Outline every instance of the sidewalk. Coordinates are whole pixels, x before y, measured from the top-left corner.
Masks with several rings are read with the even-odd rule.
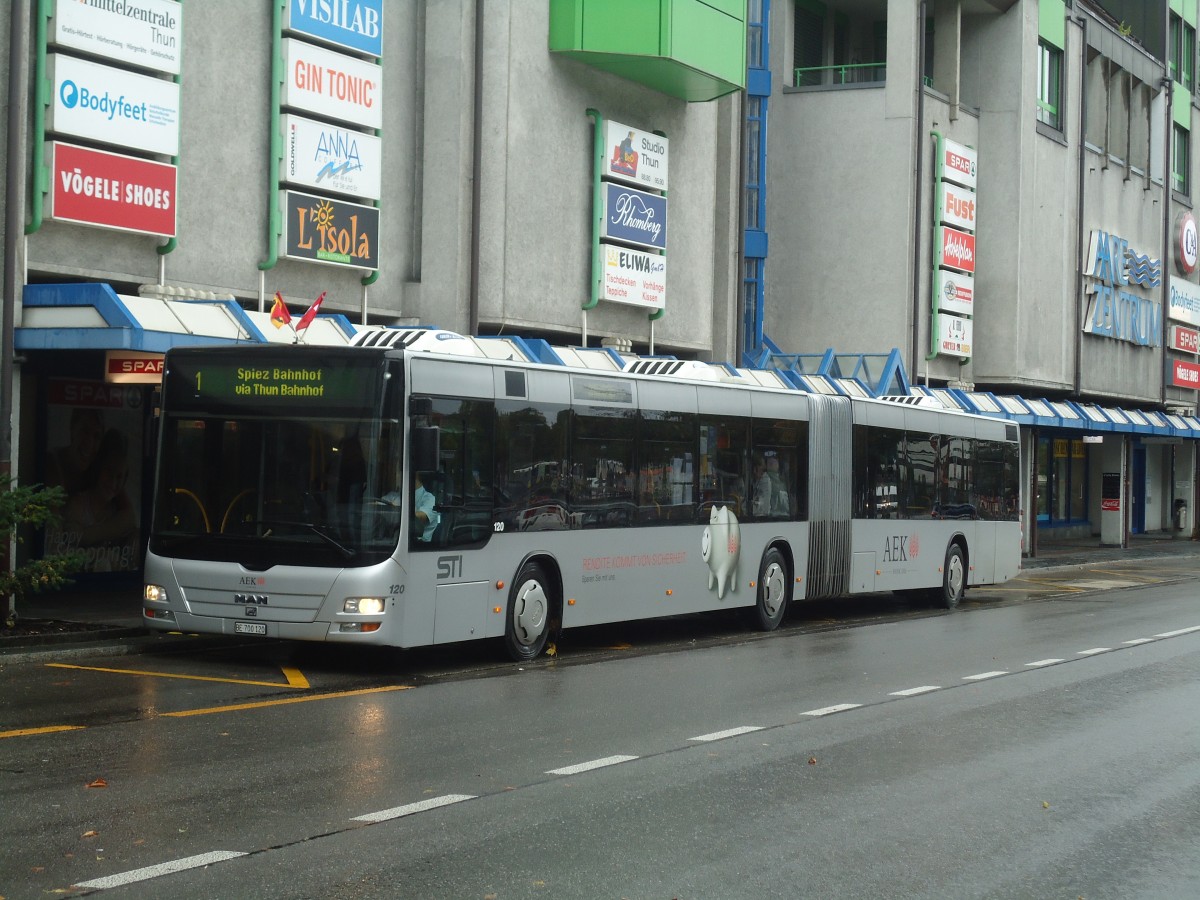
[[[61,592],[31,597],[17,606],[23,625],[30,626],[11,635],[0,633],[0,657],[25,648],[68,643],[91,643],[141,637],[160,641],[164,635],[149,633],[142,628],[140,590],[131,588],[125,590]],[[1061,541],[1040,539],[1037,557],[1023,559],[1024,570],[1076,567],[1107,562],[1174,557],[1200,558],[1200,542],[1169,534],[1132,535],[1129,548],[1101,547],[1098,538],[1076,539]]]

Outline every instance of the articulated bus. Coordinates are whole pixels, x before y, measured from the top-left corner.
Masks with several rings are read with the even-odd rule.
[[[153,518],[145,571],[143,621],[149,629],[412,647],[486,638],[500,639],[513,659],[533,659],[564,628],[737,608],[759,629],[774,630],[794,602],[892,590],[953,608],[970,586],[1004,582],[1021,567],[1017,427],[1002,421],[890,401],[804,392],[781,374],[689,361],[633,358],[605,372],[586,366],[467,355],[485,342],[442,331],[389,329],[362,334],[371,347],[246,346],[172,349],[165,361]]]

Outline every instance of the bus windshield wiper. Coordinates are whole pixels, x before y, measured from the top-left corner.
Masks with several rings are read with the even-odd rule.
[[[356,551],[352,550],[341,543],[331,535],[321,526],[312,522],[285,520],[271,520],[264,519],[243,523],[258,526],[265,526],[266,530],[259,536],[263,537],[282,536],[271,534],[276,527],[288,527],[308,530],[322,539],[336,549],[346,558],[350,558],[356,555]]]

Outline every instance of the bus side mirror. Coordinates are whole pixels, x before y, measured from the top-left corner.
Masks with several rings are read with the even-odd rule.
[[[440,459],[439,448],[439,428],[435,426],[420,426],[414,425],[410,432],[411,448],[410,459],[414,471],[434,471],[438,469]]]

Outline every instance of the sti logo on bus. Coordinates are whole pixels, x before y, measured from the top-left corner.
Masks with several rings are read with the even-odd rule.
[[[462,577],[462,563],[463,559],[462,555],[438,556],[437,563],[437,580],[443,580],[455,577]]]

